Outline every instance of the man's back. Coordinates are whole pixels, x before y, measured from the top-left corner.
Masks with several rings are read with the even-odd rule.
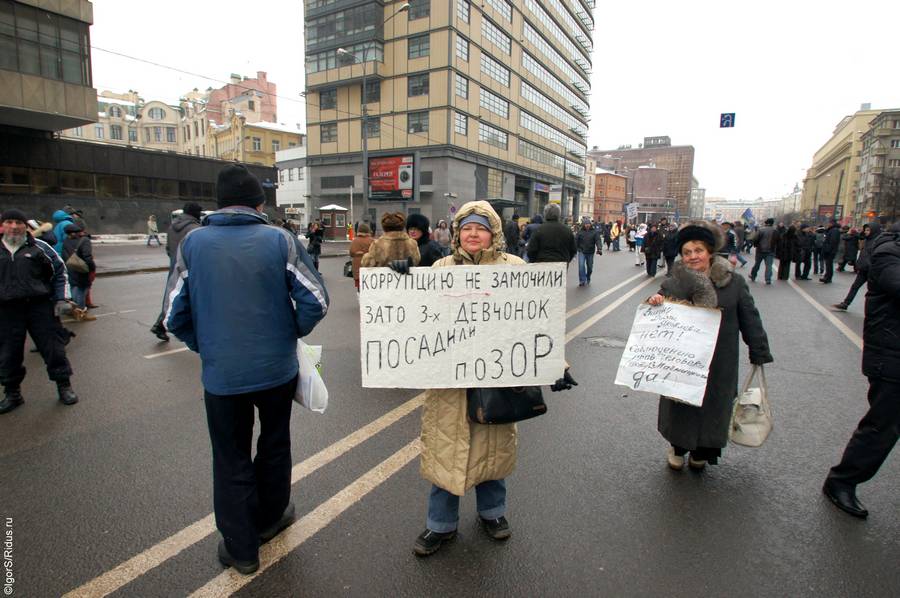
[[[569,262],[576,254],[575,238],[570,228],[556,220],[548,220],[538,227],[530,239],[527,253],[531,262]]]

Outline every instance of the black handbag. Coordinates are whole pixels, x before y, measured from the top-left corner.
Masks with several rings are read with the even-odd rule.
[[[468,419],[472,422],[483,424],[503,424],[526,420],[546,413],[547,409],[540,386],[526,386],[522,387],[478,388],[467,389],[467,411]]]

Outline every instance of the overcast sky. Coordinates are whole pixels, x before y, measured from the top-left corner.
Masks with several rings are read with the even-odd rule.
[[[866,101],[876,108],[900,108],[900,78],[896,75],[900,45],[900,1],[768,0],[744,1],[599,0],[596,7],[589,146],[611,149],[623,144],[639,145],[645,136],[669,135],[674,143],[694,145],[696,152],[694,173],[709,195],[731,199],[780,196],[801,181],[815,151],[828,140],[836,124]],[[94,86],[99,90],[138,90],[144,98],[173,102],[191,88],[219,87],[233,73],[250,76],[262,69],[278,87],[278,117],[284,123],[304,123],[303,27],[302,0],[256,0],[234,10],[229,4],[183,0],[155,0],[151,3],[116,0],[95,0],[92,31]],[[736,112],[736,128],[719,129],[720,112]],[[197,74],[191,75],[141,62],[134,57]],[[118,57],[103,50],[118,52],[135,58]]]

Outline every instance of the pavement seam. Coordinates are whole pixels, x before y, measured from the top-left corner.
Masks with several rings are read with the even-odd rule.
[[[787,282],[795,291],[818,311],[860,350],[863,350],[863,340],[845,324],[813,298],[804,290],[799,287],[792,279]]]

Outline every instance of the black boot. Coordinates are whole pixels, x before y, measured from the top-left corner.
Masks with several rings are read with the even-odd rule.
[[[164,326],[161,321],[157,321],[154,325],[150,330],[156,337],[162,341],[168,342],[170,339]]]
[[[59,401],[66,405],[73,405],[79,401],[78,397],[72,389],[70,382],[68,380],[57,382]]]
[[[10,412],[24,403],[24,399],[19,388],[7,388],[5,391],[5,395],[2,401],[0,401],[0,414],[4,414]]]

